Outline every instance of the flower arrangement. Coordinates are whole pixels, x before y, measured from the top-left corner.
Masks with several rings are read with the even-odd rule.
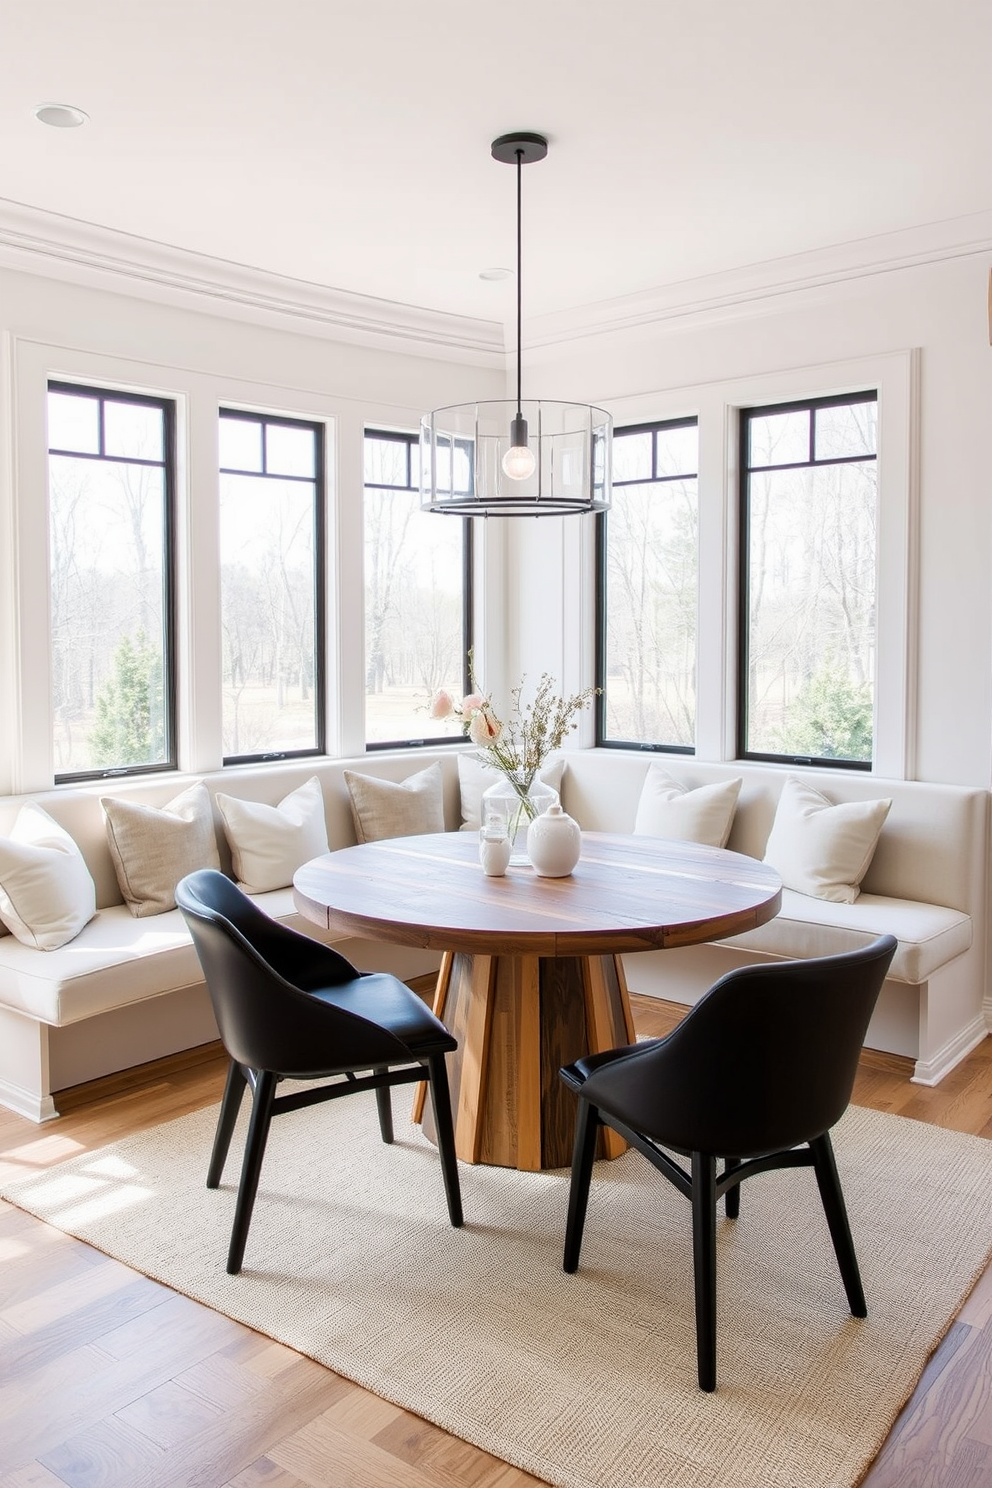
[[[471,678],[476,690],[457,703],[443,690],[434,694],[429,707],[430,718],[438,720],[456,718],[467,737],[479,747],[479,758],[500,772],[513,787],[529,820],[534,818],[535,810],[528,794],[542,766],[553,752],[559,749],[566,735],[577,727],[577,716],[601,689],[591,687],[565,698],[556,693],[554,679],[547,673],[542,673],[532,701],[522,704],[523,681],[511,691],[512,709],[507,719],[501,720],[494,710],[490,696],[478,688],[475,677]]]

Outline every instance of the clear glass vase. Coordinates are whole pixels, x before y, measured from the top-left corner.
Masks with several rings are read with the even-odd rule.
[[[511,843],[510,866],[519,866],[529,863],[526,847],[527,830],[531,821],[559,801],[558,792],[536,777],[528,789],[521,782],[502,774],[497,781],[482,793],[482,822],[484,827],[489,819],[498,818],[505,823],[506,833]]]

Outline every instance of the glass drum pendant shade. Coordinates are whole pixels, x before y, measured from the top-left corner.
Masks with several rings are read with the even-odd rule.
[[[611,498],[612,418],[605,410],[587,405],[549,400],[485,400],[433,410],[421,419],[421,509],[470,516],[525,516],[560,515],[608,510]],[[503,462],[511,444],[513,423],[520,415],[527,423],[528,447],[535,459],[533,474],[520,478],[507,474]]]

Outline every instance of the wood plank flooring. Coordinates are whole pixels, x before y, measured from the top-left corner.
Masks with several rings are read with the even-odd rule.
[[[520,1488],[537,1480],[342,1379],[330,1371],[72,1240],[10,1205],[0,1204],[0,1488],[393,1488]],[[865,1481],[865,1488],[973,1488],[992,1483],[992,1267],[980,1281],[939,1348]],[[225,1061],[214,1045],[80,1088],[61,1099],[62,1119],[40,1127],[0,1109],[0,1175],[27,1174],[220,1099]],[[992,1138],[992,1040],[987,1040],[934,1091],[909,1084],[909,1061],[865,1052],[854,1097],[860,1104]],[[632,998],[638,1031],[653,1036],[671,1028],[685,1009],[636,996]]]

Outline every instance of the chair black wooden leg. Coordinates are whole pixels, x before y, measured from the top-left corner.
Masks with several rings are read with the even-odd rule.
[[[716,1387],[716,1158],[695,1151],[691,1158],[693,1247],[698,1380],[700,1389],[711,1393]]]
[[[208,1171],[206,1185],[208,1189],[215,1189],[219,1186],[246,1085],[246,1077],[240,1065],[232,1059],[229,1064],[224,1094],[222,1099]]]
[[[253,1094],[252,1111],[244,1154],[226,1271],[233,1275],[240,1271],[260,1175],[277,1083],[277,1075],[264,1070],[258,1074]]]
[[[376,1089],[376,1097],[380,1130],[383,1142],[390,1145],[393,1141],[393,1124],[391,1102],[391,1088],[387,1085]],[[384,1074],[388,1071],[386,1066],[377,1066],[374,1070],[374,1074]]]
[[[580,1096],[577,1109],[569,1201],[563,1262],[565,1272],[574,1273],[578,1267],[598,1131],[600,1123],[598,1109]]]
[[[857,1317],[867,1317],[867,1308],[857,1260],[829,1132],[809,1142],[814,1162],[814,1168],[821,1197],[851,1313]]]
[[[727,1219],[735,1219],[739,1218],[741,1185],[737,1183],[725,1192],[725,1211]],[[728,1174],[741,1165],[738,1159],[726,1158],[724,1164],[724,1175]]]
[[[429,1085],[435,1125],[435,1131],[450,1221],[453,1227],[462,1227],[463,1215],[447,1074],[444,1053],[428,1056]]]

